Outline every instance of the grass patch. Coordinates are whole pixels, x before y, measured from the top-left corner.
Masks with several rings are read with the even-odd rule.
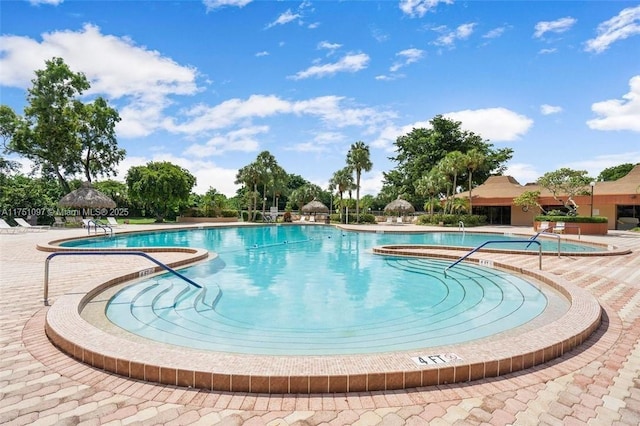
[[[144,224],[156,224],[156,222],[155,218],[133,217],[129,217],[125,218],[118,218],[117,221],[119,224],[123,224],[126,220],[130,224],[137,224],[135,225]],[[164,223],[174,223],[174,221],[170,221],[165,219]]]

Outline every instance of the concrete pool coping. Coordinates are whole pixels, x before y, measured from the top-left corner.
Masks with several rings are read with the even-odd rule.
[[[97,294],[106,288],[139,277],[139,270],[98,285],[79,285],[72,291],[58,298],[47,314],[45,328],[47,336],[62,351],[91,366],[131,378],[170,385],[222,391],[264,393],[302,393],[352,392],[399,389],[448,384],[499,376],[526,369],[549,361],[565,354],[583,343],[601,325],[602,311],[597,301],[589,292],[546,272],[512,267],[505,263],[494,262],[494,266],[520,273],[551,286],[567,296],[571,303],[568,312],[558,320],[521,334],[479,340],[465,344],[419,350],[377,354],[328,356],[260,356],[222,353],[156,346],[147,342],[134,341],[111,335],[85,321],[80,314],[82,307]],[[440,364],[418,365],[411,358],[453,353],[462,359]],[[168,264],[173,267],[203,260],[207,255],[206,251],[194,249],[153,248],[153,251],[177,250],[186,254],[187,258],[180,261],[180,265]],[[37,247],[42,250],[53,251],[61,249],[53,243]],[[436,257],[445,257],[443,253],[429,254]],[[458,254],[449,254],[449,258],[457,258]]]

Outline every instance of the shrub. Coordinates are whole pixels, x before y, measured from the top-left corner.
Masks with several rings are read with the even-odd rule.
[[[534,218],[535,221],[561,222],[572,223],[607,223],[609,218],[601,216],[577,216],[555,215],[539,215]]]

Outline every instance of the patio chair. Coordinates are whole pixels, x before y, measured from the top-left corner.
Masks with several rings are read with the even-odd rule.
[[[388,216],[385,223],[387,224],[391,224],[393,223],[393,219],[390,215],[389,218]]]
[[[549,230],[549,222],[547,221],[543,221],[538,225],[537,232],[544,232],[548,230]]]
[[[315,215],[314,217],[313,215],[309,217],[309,222],[315,222]]]
[[[24,232],[25,230],[24,228],[18,227],[14,227],[8,224],[4,219],[0,219],[0,233],[13,233]]]
[[[560,234],[564,233],[565,227],[565,222],[556,222],[555,226],[553,228],[553,233],[557,233]]]
[[[18,226],[23,228],[27,230],[38,231],[45,231],[51,228],[49,227],[51,226],[44,226],[46,225],[39,226],[35,226],[28,223],[27,221],[22,218],[14,218],[15,222],[19,225]]]
[[[117,221],[114,217],[107,217],[107,221],[109,226],[112,227],[117,227],[119,225]]]
[[[65,227],[66,225],[65,221],[64,220],[61,216],[55,216],[53,226],[56,227]]]

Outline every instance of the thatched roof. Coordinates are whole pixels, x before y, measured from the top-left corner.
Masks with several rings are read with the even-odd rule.
[[[384,211],[394,213],[407,213],[414,212],[415,210],[412,204],[405,200],[398,198],[385,206]]]
[[[327,213],[329,212],[329,208],[321,202],[315,199],[305,205],[301,208],[302,212],[307,213]]]
[[[116,203],[110,198],[104,194],[92,187],[89,182],[85,182],[82,186],[61,198],[58,203],[61,207],[80,208],[112,208],[116,207]]]

